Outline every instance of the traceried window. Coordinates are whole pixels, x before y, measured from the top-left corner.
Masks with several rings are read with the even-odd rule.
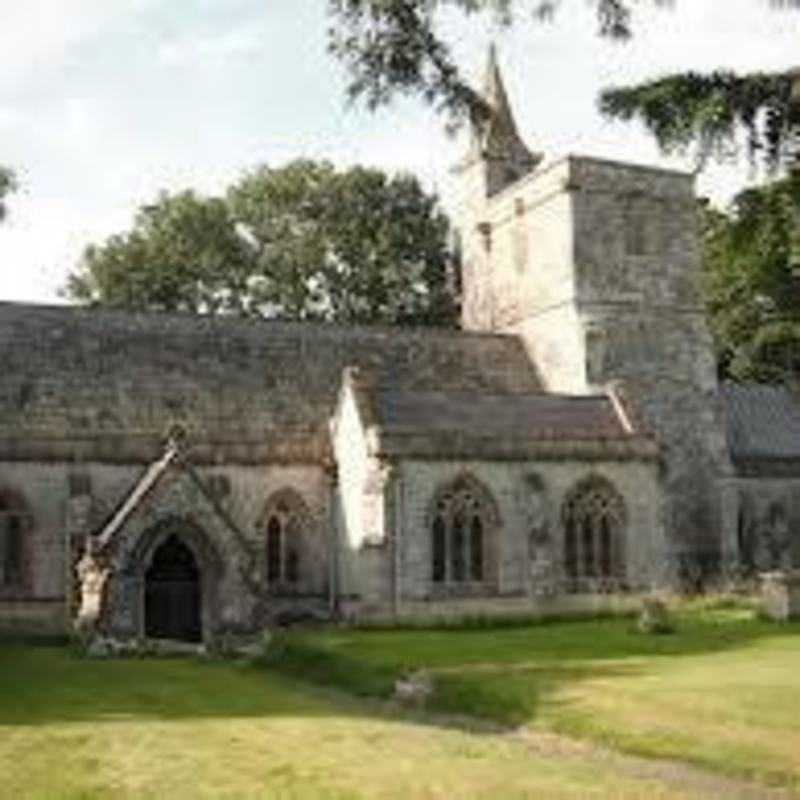
[[[283,584],[294,585],[299,583],[302,565],[300,556],[302,544],[303,522],[303,509],[301,504],[293,499],[288,492],[269,503],[265,517],[266,523],[266,564],[267,580],[269,584]]]
[[[487,581],[487,532],[493,524],[493,512],[483,492],[469,480],[460,479],[437,495],[431,526],[431,538],[432,578],[434,584],[458,584],[481,583]]]
[[[624,564],[622,548],[622,538],[625,521],[625,510],[622,498],[613,486],[603,478],[593,477],[578,484],[568,495],[563,506],[562,517],[564,529],[564,567],[567,578],[575,580],[585,579],[591,584],[601,585],[611,579],[624,577]]]
[[[16,508],[0,498],[0,589],[18,587],[23,583],[24,575],[23,548],[23,539],[25,528],[26,515]]]

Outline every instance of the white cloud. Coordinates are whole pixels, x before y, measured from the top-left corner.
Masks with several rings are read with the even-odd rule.
[[[262,53],[266,36],[264,26],[247,22],[233,29],[203,34],[190,32],[178,37],[172,37],[158,45],[157,56],[160,62],[170,66],[184,66],[209,65],[209,62],[218,62],[212,65],[234,58],[243,58]]]
[[[137,0],[133,3],[128,0],[26,0],[26,2],[5,2],[3,12],[3,23],[0,27],[0,73],[8,80],[24,79],[34,69],[48,63],[57,63],[66,55],[70,48],[100,34],[124,14],[144,10],[156,0]]]
[[[221,191],[241,170],[265,161],[277,166],[295,157],[327,158],[343,164],[363,163],[416,171],[427,185],[450,197],[456,189],[448,170],[462,152],[463,141],[451,141],[430,109],[410,100],[374,114],[344,110],[344,75],[325,52],[325,4],[320,0],[200,0],[171,4],[164,0],[27,0],[4,9],[0,38],[0,163],[12,164],[22,174],[23,192],[11,199],[11,220],[0,228],[0,296],[50,300],[86,244],[128,227],[135,209],[162,188],[175,190],[191,186],[206,192]],[[482,70],[489,38],[496,39],[522,134],[552,158],[566,151],[686,167],[689,162],[661,158],[650,138],[635,126],[602,122],[596,110],[596,94],[604,85],[627,83],[686,68],[702,70],[718,66],[772,69],[796,63],[800,14],[769,13],[752,0],[678,1],[677,10],[645,14],[633,43],[620,47],[597,41],[592,13],[577,0],[549,27],[521,21],[511,32],[480,28],[456,15],[446,20],[459,62],[477,79]],[[701,191],[724,197],[740,186],[746,171],[713,169],[700,182]]]

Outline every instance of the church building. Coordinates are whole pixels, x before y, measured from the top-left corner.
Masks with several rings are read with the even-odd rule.
[[[644,591],[701,588],[722,575],[800,565],[800,411],[792,393],[783,387],[721,385],[698,285],[700,260],[693,175],[582,156],[550,160],[529,149],[518,132],[494,53],[484,88],[489,117],[473,126],[470,148],[456,168],[464,194],[458,224],[463,255],[462,330],[362,327],[1,303],[0,318],[0,631],[81,631],[122,640],[162,639],[212,642],[305,617],[348,621],[564,613],[622,607]]]

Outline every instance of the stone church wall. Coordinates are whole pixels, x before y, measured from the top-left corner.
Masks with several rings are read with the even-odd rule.
[[[620,382],[620,391],[645,424],[657,434],[665,449],[663,514],[670,541],[672,567],[701,558],[710,569],[719,567],[721,552],[721,498],[717,480],[731,473],[719,403],[714,352],[699,294],[700,261],[693,176],[680,173],[582,157],[571,156],[514,183],[494,198],[484,198],[483,217],[491,239],[483,275],[465,274],[484,293],[490,285],[492,313],[482,319],[488,329],[518,334],[537,365],[543,385],[550,391],[577,394],[595,393],[611,382]],[[477,252],[481,236],[471,232],[472,252]]]
[[[725,521],[725,535],[723,549],[727,566],[736,565],[744,574],[790,568],[800,568],[800,477],[794,476],[783,477],[766,474],[735,477],[726,481],[723,490]]]
[[[535,462],[440,461],[432,462],[408,461],[402,465],[403,502],[405,515],[401,533],[401,594],[404,601],[432,600],[431,537],[432,505],[437,491],[462,475],[469,475],[488,489],[497,504],[501,520],[499,535],[499,571],[498,598],[526,597],[530,596],[531,526],[543,524],[541,519],[535,524],[531,486],[542,487],[545,526],[552,544],[552,560],[558,568],[563,562],[563,530],[561,512],[565,496],[578,482],[592,474],[607,478],[623,497],[628,517],[624,538],[628,576],[645,586],[661,586],[668,582],[670,576],[663,570],[666,542],[660,510],[660,478],[657,464],[652,462],[573,462],[563,460]],[[487,597],[488,608],[492,609],[492,599]]]
[[[588,389],[616,380],[645,423],[656,431],[665,449],[665,520],[671,543],[672,559],[677,565],[697,557],[706,561],[710,570],[721,555],[721,498],[717,480],[731,471],[724,435],[713,347],[700,297],[700,260],[693,176],[590,159],[574,159],[572,179],[575,228],[576,304],[582,320],[586,346],[585,372]]]
[[[23,586],[0,590],[0,629],[55,632],[63,631],[67,622],[67,600],[70,590],[71,576],[67,518],[71,492],[89,492],[87,523],[88,532],[97,533],[132,488],[143,471],[143,466],[96,463],[81,464],[12,462],[0,464],[0,489],[21,497],[30,514],[31,524],[24,537],[25,569],[26,580]],[[220,503],[251,542],[260,559],[260,569],[264,569],[265,539],[262,516],[272,494],[290,488],[299,494],[308,510],[313,531],[304,557],[315,561],[311,569],[313,590],[322,597],[328,592],[329,483],[324,471],[319,464],[271,464],[258,467],[224,466],[200,468],[199,472],[209,486],[218,487]]]

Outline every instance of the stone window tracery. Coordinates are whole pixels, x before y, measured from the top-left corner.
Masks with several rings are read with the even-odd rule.
[[[432,579],[435,585],[465,585],[483,583],[489,579],[488,568],[490,543],[487,535],[495,523],[495,515],[490,502],[483,491],[469,480],[459,479],[437,495],[431,527],[431,543]]]
[[[296,585],[300,582],[302,565],[301,553],[305,514],[303,505],[299,498],[294,498],[287,492],[273,500],[269,505],[265,515],[266,525],[266,575],[268,584],[289,585]]]
[[[601,588],[624,577],[623,534],[626,517],[624,501],[614,487],[606,480],[598,477],[592,477],[576,486],[568,495],[563,506],[562,516],[564,536],[564,569],[567,579],[574,582],[576,590],[583,588]]]

